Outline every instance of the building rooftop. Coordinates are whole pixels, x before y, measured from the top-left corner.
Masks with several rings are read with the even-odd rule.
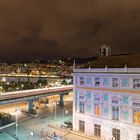
[[[130,68],[140,68],[140,54],[124,54],[120,55],[122,54],[118,55],[104,56],[98,58],[97,60],[90,63],[84,66],[85,67],[89,67],[89,66],[93,68],[103,68],[107,65],[108,68],[121,68],[125,66],[126,65]]]

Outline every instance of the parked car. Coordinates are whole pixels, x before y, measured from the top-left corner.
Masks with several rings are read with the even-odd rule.
[[[72,129],[72,123],[68,121],[67,122],[63,122],[65,123],[60,126],[62,129]]]
[[[63,124],[59,127],[63,129],[69,128],[68,127],[68,125],[67,124]]]
[[[72,126],[72,123],[70,121],[66,121],[63,123],[71,126]]]

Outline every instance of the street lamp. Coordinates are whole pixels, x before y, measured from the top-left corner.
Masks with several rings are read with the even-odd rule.
[[[31,131],[30,134],[30,140],[31,140],[34,135],[34,132]]]
[[[54,111],[55,115],[55,122],[56,120],[56,101],[54,101],[53,104],[54,104],[55,112]]]
[[[60,104],[58,102],[54,100],[53,105],[54,103],[54,109],[55,113],[54,111],[55,115],[55,122],[56,120],[56,105]]]
[[[65,110],[63,107],[63,124],[64,122],[64,118],[65,114],[68,114],[68,110]],[[63,138],[64,136],[64,126],[63,128]]]
[[[16,127],[16,137],[17,135],[18,123],[18,114],[20,114],[21,113],[19,109],[17,107],[15,111],[16,119],[15,117],[16,120],[15,121],[16,125],[15,123]]]

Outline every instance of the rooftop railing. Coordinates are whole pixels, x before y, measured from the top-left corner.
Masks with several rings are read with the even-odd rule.
[[[76,73],[76,72],[81,73],[87,73],[91,72],[96,73],[140,73],[140,68],[126,68],[128,67],[120,68],[110,68],[104,67],[106,68],[85,68],[73,69],[73,72]]]

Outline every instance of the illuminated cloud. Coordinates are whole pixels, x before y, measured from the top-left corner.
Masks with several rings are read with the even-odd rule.
[[[110,44],[113,53],[132,53],[140,52],[140,37],[139,33],[140,29],[140,2],[137,0],[119,0],[115,1],[109,0],[47,0],[11,0],[0,0],[0,7],[0,48],[1,48],[0,55],[2,57],[12,56],[17,57],[22,56],[26,58],[33,57],[33,58],[38,57],[46,56],[47,57],[57,57],[61,56],[66,57],[87,57],[97,55],[100,44],[106,43]]]

